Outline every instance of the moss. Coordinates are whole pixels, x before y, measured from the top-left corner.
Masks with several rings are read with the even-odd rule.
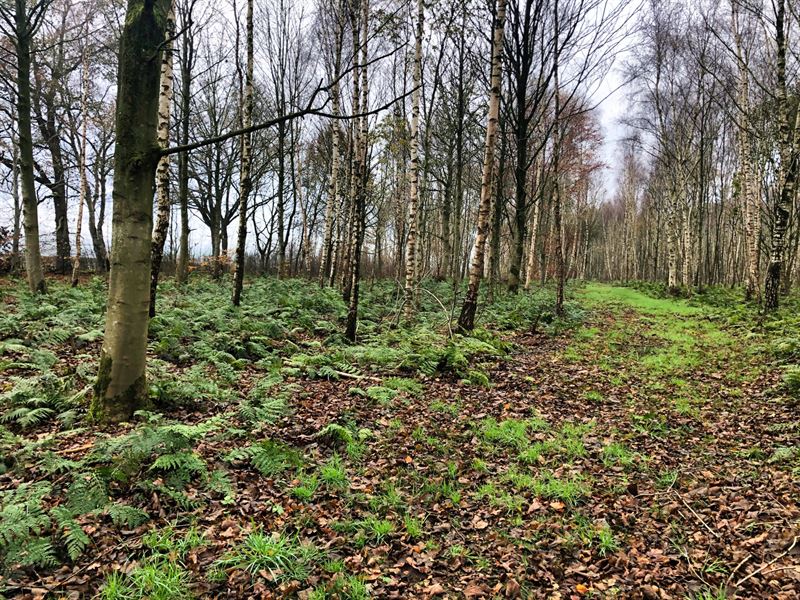
[[[97,379],[94,386],[94,394],[89,410],[88,417],[91,421],[103,424],[120,422],[129,420],[135,411],[147,408],[148,402],[146,376],[143,374],[138,378],[123,392],[111,398],[107,397],[106,393],[111,382],[112,358],[103,353],[100,360]]]

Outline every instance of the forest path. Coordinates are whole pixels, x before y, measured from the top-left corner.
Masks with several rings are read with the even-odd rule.
[[[798,508],[798,420],[778,397],[779,375],[767,369],[763,348],[750,339],[750,333],[727,328],[715,314],[682,301],[654,299],[633,290],[592,284],[580,291],[581,302],[593,308],[588,320],[570,336],[555,338],[538,335],[516,335],[513,356],[490,371],[491,387],[462,386],[439,380],[428,382],[423,400],[389,408],[376,420],[376,407],[355,408],[359,422],[372,420],[378,432],[373,455],[382,458],[367,465],[364,475],[391,495],[408,500],[407,515],[420,515],[431,538],[412,545],[409,558],[392,543],[385,557],[394,563],[389,579],[373,578],[377,597],[492,597],[568,598],[580,596],[614,598],[796,598],[800,584],[797,562]],[[386,575],[385,565],[373,556],[376,574]]]

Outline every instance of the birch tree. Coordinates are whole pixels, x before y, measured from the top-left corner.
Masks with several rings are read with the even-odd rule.
[[[240,306],[245,264],[248,200],[252,189],[251,172],[251,133],[246,133],[241,136],[241,156],[238,225],[238,231],[234,270],[234,284],[232,296],[232,302],[234,306]],[[253,100],[254,56],[253,27],[253,0],[247,0],[246,19],[246,61],[244,82],[242,98],[242,129],[249,129],[252,125]]]
[[[490,90],[480,194],[480,200],[478,216],[477,233],[472,253],[468,287],[458,321],[458,328],[462,331],[471,331],[474,327],[475,315],[477,310],[479,289],[484,269],[484,256],[486,239],[488,232],[492,200],[491,196],[495,149],[499,115],[502,53],[506,6],[506,0],[497,0],[496,9],[494,16],[491,58]]]
[[[414,70],[412,82],[412,112],[410,134],[409,198],[404,297],[405,309],[405,315],[408,320],[413,316],[415,305],[414,291],[419,275],[417,271],[417,232],[419,224],[418,208],[419,198],[419,125],[421,88],[422,68],[422,39],[424,28],[424,6],[422,0],[417,0],[417,13],[415,34]]]

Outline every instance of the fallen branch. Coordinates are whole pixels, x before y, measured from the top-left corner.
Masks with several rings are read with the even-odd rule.
[[[735,585],[737,588],[745,582],[756,575],[763,571],[767,568],[774,564],[782,558],[789,554],[794,548],[798,540],[798,536],[795,536],[791,544],[787,550],[769,562],[754,571],[742,579],[738,581]]]
[[[718,532],[714,531],[690,505],[683,499],[681,495],[676,492],[675,491],[675,495],[679,498],[686,508],[688,508],[699,522],[713,535],[719,539],[722,539],[722,537]]]
[[[379,383],[382,382],[382,379],[377,377],[362,375],[354,374],[341,371],[333,370],[332,372],[341,377],[350,378],[358,380],[365,380],[374,381]]]

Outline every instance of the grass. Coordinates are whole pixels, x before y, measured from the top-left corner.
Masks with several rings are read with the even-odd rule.
[[[279,533],[268,534],[260,530],[248,534],[242,543],[223,556],[214,564],[218,570],[237,569],[245,571],[252,577],[260,576],[262,572],[267,572],[273,581],[282,581],[295,580],[303,582],[310,576],[313,568],[323,560],[324,554],[311,544],[301,542],[296,538]]]
[[[614,286],[591,282],[584,285],[577,295],[591,305],[604,304],[612,304],[623,307],[628,307],[646,315],[681,315],[685,316],[696,315],[703,311],[683,300],[670,298],[656,298],[629,287]]]

